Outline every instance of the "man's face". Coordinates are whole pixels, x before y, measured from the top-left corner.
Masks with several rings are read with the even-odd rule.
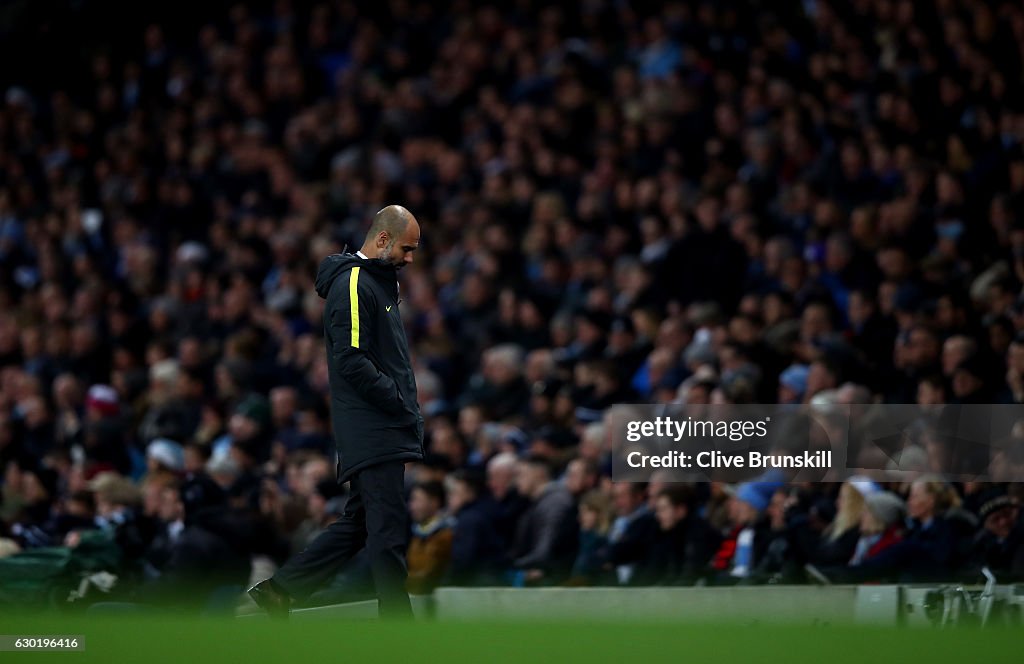
[[[912,485],[908,498],[907,507],[908,515],[913,518],[922,520],[928,517],[933,513],[935,506],[935,499],[924,484],[916,483]]]
[[[517,468],[515,482],[517,490],[521,495],[530,497],[543,482],[542,473],[538,468],[528,463],[520,463]]]
[[[487,472],[487,484],[489,489],[494,497],[499,500],[503,499],[510,489],[515,481],[516,471],[516,467],[511,468],[490,468]]]
[[[410,498],[409,508],[412,519],[417,523],[424,523],[430,520],[437,514],[439,507],[436,500],[424,491],[417,488],[412,491]]]
[[[618,483],[613,486],[613,500],[616,512],[620,516],[627,516],[633,512],[640,504],[643,499],[643,495],[633,490],[633,486],[628,483]]]
[[[964,397],[971,394],[982,387],[984,383],[968,371],[964,370],[957,370],[953,375],[952,386],[952,390],[955,396],[960,397]]]
[[[466,483],[462,481],[453,481],[448,490],[448,506],[451,512],[456,513],[473,500],[473,495],[472,491]]]
[[[685,507],[674,505],[668,497],[664,496],[658,496],[655,506],[655,514],[661,530],[666,531],[670,530],[685,517]]]
[[[1007,506],[992,513],[985,520],[984,527],[999,539],[1004,539],[1008,537],[1017,521],[1019,514],[1019,508],[1016,506]]]
[[[870,316],[873,311],[871,302],[860,293],[855,292],[850,296],[848,304],[848,315],[852,323],[856,324],[860,324],[866,321]]]
[[[587,469],[584,463],[579,460],[575,460],[569,463],[566,473],[566,487],[572,494],[577,495],[581,494],[587,489],[591,487],[591,483],[587,473]]]
[[[1018,372],[1024,373],[1024,343],[1013,342],[1009,347],[1007,354],[1007,363],[1010,368]]]
[[[937,340],[929,333],[924,330],[916,329],[910,332],[908,343],[911,352],[908,358],[912,367],[916,368],[926,366],[934,361],[939,354]]]
[[[962,339],[954,338],[949,338],[943,345],[941,359],[943,373],[948,376],[953,374],[956,368],[968,355],[969,349]]]
[[[935,405],[942,404],[944,400],[944,396],[942,390],[938,387],[927,381],[923,381],[918,385],[917,396],[918,405]]]
[[[160,492],[160,498],[159,503],[156,507],[158,513],[158,517],[164,521],[170,523],[184,518],[184,508],[178,490],[170,487],[165,487]]]
[[[736,497],[732,497],[728,504],[728,510],[731,522],[735,526],[746,525],[754,522],[758,515],[756,508],[749,503]]]
[[[826,333],[830,330],[831,326],[827,309],[821,306],[809,306],[804,312],[801,322],[801,336],[806,340],[813,340]]]
[[[380,258],[394,267],[400,269],[413,262],[413,254],[418,248],[420,240],[420,228],[415,219],[411,219],[407,225],[405,231],[398,237],[393,237],[385,232],[378,234],[378,247],[382,249]]]
[[[230,417],[228,424],[229,432],[235,440],[250,440],[256,436],[259,432],[259,425],[252,419],[244,415],[235,413]]]
[[[297,406],[297,393],[295,389],[290,387],[279,387],[271,390],[270,395],[272,417],[276,423],[286,423],[293,416]]]

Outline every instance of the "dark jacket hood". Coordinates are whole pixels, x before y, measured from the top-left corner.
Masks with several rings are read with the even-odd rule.
[[[316,292],[322,298],[326,299],[334,280],[342,273],[346,271],[351,267],[356,265],[360,266],[377,277],[392,281],[397,280],[397,269],[383,261],[372,259],[362,259],[354,253],[342,253],[327,256],[320,264],[315,283]]]
[[[354,254],[333,254],[326,257],[320,264],[316,278],[315,285],[316,292],[322,298],[326,298],[335,279],[343,272],[356,263],[362,263],[362,260]]]

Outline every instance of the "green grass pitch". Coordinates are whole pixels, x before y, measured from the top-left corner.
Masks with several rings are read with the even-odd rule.
[[[839,625],[797,626],[675,623],[639,624],[575,622],[513,623],[444,622],[382,623],[374,621],[313,620],[273,623],[263,620],[191,619],[174,616],[68,616],[7,614],[0,617],[0,634],[41,635],[79,634],[85,637],[84,653],[0,652],[0,662],[116,662],[195,664],[350,662],[362,664],[397,662],[404,664],[426,662],[492,664],[506,662],[520,664],[595,662],[680,662],[822,664],[896,662],[930,664],[998,664],[1021,661],[1024,633],[1016,629],[909,629]]]

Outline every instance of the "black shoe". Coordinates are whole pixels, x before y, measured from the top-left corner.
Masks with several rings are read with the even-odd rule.
[[[271,619],[280,620],[286,620],[289,614],[291,599],[272,579],[267,579],[256,584],[247,591],[248,594],[259,607],[265,611]]]

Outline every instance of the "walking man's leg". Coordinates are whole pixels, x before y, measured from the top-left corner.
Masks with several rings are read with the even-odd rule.
[[[365,513],[367,536],[366,544],[378,596],[380,616],[386,618],[401,618],[412,617],[411,603],[405,587],[407,575],[406,552],[409,535],[409,517],[404,498],[404,464],[400,462],[388,462],[364,469],[358,475]]]
[[[302,551],[288,560],[272,577],[273,583],[294,599],[303,600],[322,586],[366,544],[366,515],[358,479],[353,479],[350,484],[351,493],[342,516],[334,522]]]

